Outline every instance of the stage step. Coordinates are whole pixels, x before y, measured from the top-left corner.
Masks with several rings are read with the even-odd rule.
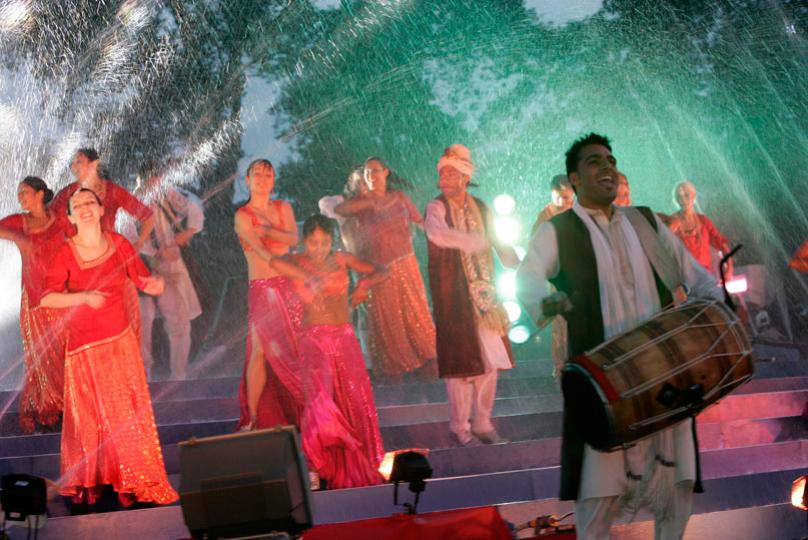
[[[531,419],[507,417],[497,419],[500,433],[511,439],[511,443],[462,447],[454,447],[448,437],[448,426],[445,422],[412,426],[406,429],[425,431],[393,434],[399,436],[407,435],[406,444],[395,446],[389,431],[403,428],[386,428],[382,430],[387,449],[416,447],[431,448],[430,457],[435,477],[496,473],[500,471],[556,466],[560,463],[560,412],[549,415],[528,415]],[[711,423],[698,425],[705,478],[711,478],[723,475],[772,470],[808,462],[808,428],[802,416],[736,422]],[[59,434],[0,439],[0,474],[24,472],[54,479],[59,476]],[[167,471],[172,474],[179,470],[178,442],[186,440],[192,435],[199,437],[230,432],[233,423],[209,422],[159,427],[159,432]]]
[[[692,540],[742,538],[750,540],[788,539],[799,523],[805,524],[805,513],[787,506],[791,484],[803,471],[798,469],[705,480],[705,494],[695,494],[693,515],[685,538]],[[559,515],[573,508],[572,502],[555,500],[559,472],[557,467],[429,480],[419,506],[421,512],[480,506],[499,505],[504,518],[514,523],[519,523],[541,514],[550,513]],[[187,536],[179,506],[173,506],[144,510],[51,518],[39,535],[42,540],[69,538],[124,540],[131,538],[154,538],[179,539]],[[401,510],[392,504],[393,487],[388,485],[313,493],[316,523],[344,522],[390,515]],[[649,538],[650,516],[641,511],[632,523],[616,526],[614,538]],[[723,530],[705,536],[709,522],[725,524]],[[412,496],[402,484],[400,488],[400,502],[409,501]],[[760,521],[747,521],[740,516],[756,516]],[[719,516],[730,512],[735,521]]]
[[[537,499],[553,499],[557,495],[562,403],[557,381],[544,373],[550,361],[523,364],[500,377],[494,420],[501,435],[513,441],[506,444],[457,448],[448,437],[448,405],[443,381],[374,386],[385,448],[430,447],[430,460],[436,473],[426,498],[439,497],[451,502],[449,508]],[[805,468],[808,463],[808,422],[805,417],[808,400],[808,362],[788,357],[761,361],[755,378],[700,415],[698,424],[704,477],[726,498],[731,491],[764,490],[761,478],[785,483],[779,475]],[[192,438],[233,432],[238,411],[238,376],[184,381],[157,381],[149,384],[166,464],[172,483],[178,483],[179,458],[177,442]],[[20,436],[17,423],[16,392],[1,392],[0,409],[5,411],[0,422],[0,473],[25,472],[56,479],[59,472],[59,433]],[[340,507],[344,504],[366,506],[370,516],[391,514],[390,504],[373,509],[377,497],[392,500],[388,485],[379,487],[317,493],[318,519],[324,522],[359,519],[362,509]],[[732,508],[782,502],[773,497],[768,503],[738,501]],[[732,478],[745,478],[753,483],[733,483]],[[726,493],[718,489],[725,485],[734,486]],[[165,535],[145,535],[139,537],[170,538]],[[57,513],[67,512],[64,506],[53,509]]]

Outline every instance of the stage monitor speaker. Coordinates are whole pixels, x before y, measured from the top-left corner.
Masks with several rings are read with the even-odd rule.
[[[231,538],[280,531],[296,533],[312,526],[312,507],[307,468],[296,429],[292,426],[277,428],[197,439],[193,439],[180,443],[180,499],[185,523],[194,538]]]
[[[31,475],[18,473],[4,475],[0,481],[0,505],[5,513],[5,519],[16,521],[25,521],[28,516],[45,515],[47,506],[47,488],[45,479]]]

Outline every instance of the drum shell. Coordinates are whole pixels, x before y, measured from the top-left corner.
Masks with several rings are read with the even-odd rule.
[[[570,359],[565,366],[562,380],[567,418],[588,444],[599,450],[612,450],[657,432],[699,412],[750,379],[755,368],[748,337],[739,320],[723,303],[698,301],[661,312],[638,327],[614,337],[586,354]],[[688,405],[689,390],[700,386],[705,398]]]

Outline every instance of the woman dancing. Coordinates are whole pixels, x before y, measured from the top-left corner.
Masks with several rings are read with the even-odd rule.
[[[423,281],[413,249],[411,223],[422,225],[423,219],[411,200],[403,192],[387,188],[391,171],[380,158],[372,157],[366,160],[364,172],[367,192],[347,200],[333,209],[337,214],[356,219],[355,235],[360,239],[357,244],[362,249],[356,253],[362,258],[387,267],[390,277],[375,288],[367,304],[368,324],[368,349],[375,376],[379,381],[400,382],[405,374],[424,368],[419,374],[423,378],[435,378],[436,341],[434,324],[431,317]]]
[[[104,212],[100,198],[91,190],[82,187],[68,199],[68,217],[78,232],[55,253],[46,277],[46,286],[40,304],[45,307],[66,308],[66,342],[64,408],[61,442],[61,465],[60,494],[72,497],[74,502],[92,504],[100,497],[103,486],[110,485],[124,507],[136,502],[167,504],[179,498],[168,482],[157,432],[138,340],[127,316],[124,297],[127,280],[131,280],[145,293],[155,295],[163,292],[162,278],[151,276],[129,242],[114,232],[102,230],[101,222]]]
[[[703,214],[696,212],[696,187],[689,181],[685,180],[677,184],[674,189],[674,199],[680,210],[669,217],[669,227],[674,234],[681,239],[687,249],[699,263],[713,275],[718,275],[717,269],[712,263],[711,247],[723,254],[729,253],[729,246],[727,240],[709,218]],[[726,276],[729,280],[733,272],[732,261],[728,260],[726,270]]]
[[[259,159],[252,162],[247,169],[246,182],[250,192],[250,200],[235,212],[235,229],[248,264],[249,289],[248,296],[248,329],[246,360],[239,395],[241,414],[236,429],[253,429],[298,423],[303,401],[303,391],[301,387],[296,333],[299,332],[302,308],[289,279],[279,274],[270,264],[274,258],[286,254],[298,241],[296,221],[291,206],[285,201],[269,199],[275,185],[275,169],[268,160]]]
[[[306,252],[270,262],[276,270],[294,279],[304,304],[304,326],[299,343],[306,402],[301,422],[302,443],[310,468],[326,481],[329,488],[345,488],[379,484],[383,479],[378,471],[384,453],[372,390],[359,343],[351,325],[348,301],[349,269],[367,275],[358,282],[350,298],[352,307],[367,299],[370,288],[385,278],[387,273],[349,253],[332,251],[334,220],[318,214],[307,219],[303,226],[303,242]]]
[[[76,229],[66,218],[69,198],[80,188],[86,188],[96,193],[102,203],[104,210],[101,220],[101,226],[103,231],[114,231],[118,211],[122,209],[140,223],[140,235],[133,245],[136,252],[140,251],[154,227],[155,219],[152,210],[122,187],[108,178],[101,168],[99,153],[93,148],[81,148],[74,154],[70,169],[77,180],[59,191],[50,206],[54,214],[61,221],[67,236],[71,237],[76,233]],[[127,282],[124,295],[126,311],[135,334],[140,337],[140,306],[135,285]]]
[[[57,426],[61,417],[63,400],[64,334],[61,328],[62,320],[60,311],[39,306],[40,297],[43,290],[50,257],[64,241],[64,234],[53,213],[47,206],[53,197],[53,193],[42,179],[29,175],[18,185],[18,200],[24,213],[14,214],[0,220],[0,239],[13,240],[20,251],[22,262],[22,289],[20,323],[24,355],[25,373],[19,401],[19,419],[22,432],[31,433],[37,429],[50,430]]]

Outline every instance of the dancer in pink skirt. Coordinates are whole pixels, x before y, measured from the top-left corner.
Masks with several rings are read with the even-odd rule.
[[[368,276],[359,280],[350,297],[351,307],[365,301],[371,287],[386,277],[386,273],[349,253],[332,251],[334,221],[319,214],[307,219],[303,226],[303,240],[305,252],[282,259],[273,259],[271,264],[274,269],[294,280],[303,304],[303,328],[299,343],[304,392],[306,401],[300,425],[304,450],[311,470],[316,471],[329,488],[344,488],[379,484],[383,480],[378,470],[384,453],[373,394],[360,346],[350,322],[348,298],[349,269]]]

